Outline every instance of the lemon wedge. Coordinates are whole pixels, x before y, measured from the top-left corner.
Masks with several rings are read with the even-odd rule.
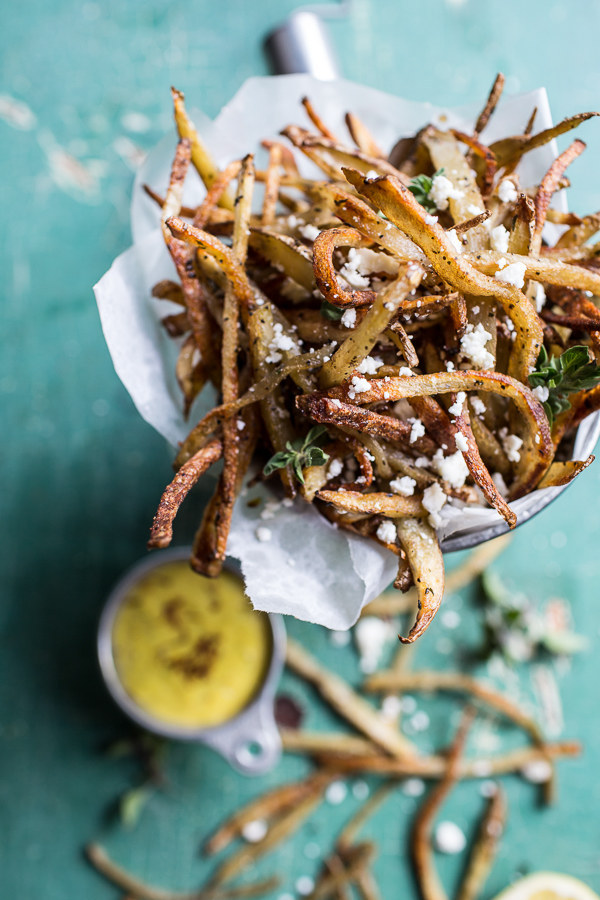
[[[496,896],[495,900],[600,900],[597,894],[583,882],[569,875],[552,872],[543,871],[530,874],[522,878],[504,890]]]

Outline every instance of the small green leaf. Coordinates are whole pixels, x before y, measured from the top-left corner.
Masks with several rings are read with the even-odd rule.
[[[581,652],[589,645],[585,637],[576,633],[564,630],[566,631],[552,631],[548,632],[542,637],[541,642],[545,649],[549,652],[556,655],[572,655]]]
[[[327,435],[327,428],[323,425],[317,425],[310,429],[306,436],[286,442],[286,450],[276,453],[266,464],[263,470],[264,475],[268,476],[278,469],[291,465],[297,479],[300,483],[305,484],[302,472],[303,468],[314,465],[323,465],[329,460],[329,456],[318,445]]]
[[[142,812],[152,792],[146,784],[127,791],[122,795],[119,804],[119,813],[122,824],[129,828],[133,828],[138,822]]]
[[[291,451],[281,451],[277,453],[268,461],[264,467],[263,472],[264,476],[268,476],[278,469],[284,468],[293,460],[296,452],[292,449]]]
[[[320,309],[321,316],[330,321],[340,321],[343,314],[344,310],[332,304],[328,300],[323,300]]]
[[[600,365],[590,360],[588,348],[581,344],[568,349],[558,357],[549,358],[546,349],[542,347],[534,370],[529,377],[530,387],[546,387],[550,393],[543,405],[551,425],[557,415],[569,408],[570,404],[568,396],[581,390],[587,390],[600,383]]]
[[[437,208],[430,196],[433,182],[433,178],[443,174],[444,170],[443,168],[436,172],[433,176],[429,176],[421,174],[413,178],[409,184],[408,189],[419,203],[430,213],[434,213]]]

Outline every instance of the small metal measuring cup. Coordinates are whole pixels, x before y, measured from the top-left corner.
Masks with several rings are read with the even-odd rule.
[[[114,700],[131,719],[149,731],[173,739],[198,742],[214,749],[239,771],[248,775],[262,774],[274,766],[281,755],[281,741],[274,717],[274,703],[276,688],[284,665],[286,637],[282,616],[275,614],[267,614],[271,630],[271,659],[262,684],[255,697],[237,714],[220,725],[206,728],[189,728],[167,723],[143,709],[125,690],[116,667],[113,652],[113,629],[117,613],[132,588],[149,572],[170,562],[189,559],[190,548],[172,548],[153,555],[130,568],[111,591],[101,616],[98,629],[97,650],[101,671],[107,687]],[[232,564],[228,570],[239,575]]]

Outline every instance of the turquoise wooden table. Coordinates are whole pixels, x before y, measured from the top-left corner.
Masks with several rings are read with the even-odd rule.
[[[170,471],[170,452],[161,439],[141,420],[113,371],[102,335],[90,287],[128,242],[128,206],[136,159],[172,126],[168,86],[182,87],[192,103],[213,116],[247,76],[267,72],[260,44],[264,34],[299,4],[286,0],[175,3],[117,0],[24,0],[3,10],[0,137],[3,207],[0,391],[3,427],[1,660],[0,689],[0,801],[2,808],[0,896],[17,900],[108,899],[119,894],[86,866],[81,848],[90,838],[102,839],[117,860],[147,879],[178,889],[198,884],[208,869],[197,850],[209,827],[245,798],[307,770],[303,760],[289,757],[270,775],[253,782],[236,775],[211,751],[185,745],[172,746],[166,765],[168,785],[151,797],[135,830],[124,829],[114,817],[114,799],[140,776],[132,760],[107,757],[102,748],[127,733],[129,727],[107,697],[97,671],[94,646],[97,617],[112,582],[142,554],[154,505]],[[600,105],[600,63],[597,51],[600,5],[551,0],[464,2],[357,0],[349,17],[330,24],[345,76],[412,98],[453,104],[482,99],[497,70],[505,71],[510,92],[546,85],[555,117]],[[519,871],[549,867],[581,876],[600,891],[600,727],[598,723],[600,526],[600,467],[596,463],[546,513],[521,530],[495,568],[541,600],[560,594],[570,601],[576,628],[589,638],[589,648],[559,676],[565,722],[563,735],[583,741],[583,757],[561,764],[558,805],[548,811],[538,808],[534,789],[515,778],[506,781],[511,809],[509,828],[486,894],[490,896]],[[399,792],[369,826],[381,845],[376,870],[385,897],[415,895],[404,848],[415,800]],[[314,844],[324,853],[357,801],[351,793],[340,806],[326,806],[288,845],[260,866],[259,872],[284,871],[288,883],[315,871]],[[418,664],[456,666],[477,636],[478,614],[470,591],[447,601],[467,626],[460,635],[437,620],[418,650]],[[600,128],[594,120],[581,130],[591,149],[573,168],[572,207],[580,213],[600,208]],[[352,648],[334,648],[324,630],[294,622],[289,629],[355,682],[359,676]],[[475,785],[463,784],[454,794],[445,814],[469,832],[482,800]],[[299,683],[286,675],[286,690],[310,703],[308,725],[340,727]],[[443,742],[451,725],[442,710],[419,740],[423,746]],[[450,886],[459,869],[459,858],[440,858],[441,873]],[[182,541],[191,535],[193,515],[186,510],[177,533]]]

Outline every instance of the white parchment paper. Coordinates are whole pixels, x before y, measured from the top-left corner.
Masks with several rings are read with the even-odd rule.
[[[281,507],[270,520],[260,520],[261,508],[246,505],[251,496],[269,497],[267,487],[258,486],[236,504],[227,552],[240,561],[248,595],[257,609],[291,615],[335,629],[347,629],[356,621],[362,607],[380,593],[394,579],[396,558],[370,542],[335,529],[309,505],[297,500],[292,508]],[[136,179],[131,211],[133,246],[119,257],[94,288],[104,333],[115,369],[143,417],[173,445],[184,439],[191,426],[183,420],[181,399],[174,373],[178,347],[158,323],[169,306],[149,295],[154,282],[175,275],[159,229],[159,210],[140,188],[144,182],[164,193],[176,141],[176,136],[165,138],[148,156]],[[368,126],[384,149],[390,150],[399,137],[409,135],[429,122],[470,131],[481,104],[452,110],[405,100],[348,81],[322,82],[305,75],[250,78],[213,122],[200,113],[193,114],[196,125],[220,166],[253,150],[261,167],[261,139],[275,137],[286,124],[305,121],[300,99],[308,94],[327,123],[338,134],[345,135],[344,114],[352,109]],[[551,125],[550,109],[544,89],[503,99],[484,134],[486,142],[522,131],[534,107],[538,108],[536,131]],[[481,508],[467,511],[445,508],[441,537],[497,524],[497,511]],[[519,171],[523,185],[537,183],[558,153],[554,142],[527,155]],[[186,183],[185,203],[191,205],[203,198],[204,188],[192,172]],[[212,405],[214,397],[206,391],[195,403],[189,420],[192,424]],[[538,491],[513,505],[517,515],[525,513],[545,492]],[[271,540],[259,541],[257,527],[269,528]],[[301,169],[310,174],[311,163],[299,158]]]

